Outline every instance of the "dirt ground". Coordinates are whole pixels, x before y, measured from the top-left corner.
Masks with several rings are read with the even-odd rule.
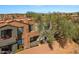
[[[79,46],[75,43],[73,42],[69,43],[68,41],[64,49],[60,47],[60,46],[56,41],[51,45],[55,48],[52,50],[49,48],[47,43],[45,44],[39,45],[39,46],[28,49],[26,49],[15,54],[78,54],[79,53],[78,49],[79,51]]]

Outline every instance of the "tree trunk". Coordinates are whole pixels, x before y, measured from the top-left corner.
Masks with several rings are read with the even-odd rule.
[[[53,48],[52,43],[48,43],[49,48],[52,50],[53,50]]]

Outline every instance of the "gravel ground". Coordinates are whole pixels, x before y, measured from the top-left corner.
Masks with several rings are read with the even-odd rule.
[[[79,48],[77,44],[73,42],[71,43],[67,42],[67,43],[64,49],[60,47],[60,46],[56,41],[51,45],[55,48],[52,50],[48,47],[48,44],[43,44],[36,47],[30,48],[31,49],[26,49],[15,54],[78,54],[79,52],[79,50],[78,52]]]

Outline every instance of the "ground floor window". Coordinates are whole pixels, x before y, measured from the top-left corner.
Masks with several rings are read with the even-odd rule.
[[[30,46],[31,48],[37,46],[38,46],[38,41],[37,43],[38,36],[33,36],[35,37],[30,37]]]
[[[12,52],[12,45],[7,45],[9,46],[5,46],[1,48],[1,53],[4,54],[8,54]]]
[[[38,36],[35,36],[30,38],[30,42],[33,42],[37,40]]]

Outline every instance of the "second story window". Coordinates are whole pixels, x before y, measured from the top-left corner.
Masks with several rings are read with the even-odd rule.
[[[12,36],[12,29],[8,29],[6,30],[2,30],[1,33],[1,38],[5,40],[11,38]]]
[[[30,33],[33,29],[33,25],[29,24],[29,31]]]

